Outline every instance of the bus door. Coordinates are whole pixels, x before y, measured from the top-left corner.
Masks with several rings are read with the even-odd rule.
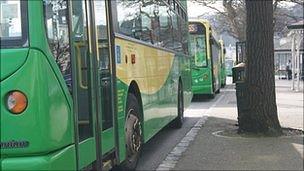
[[[219,65],[220,61],[219,57],[219,48],[217,43],[215,39],[211,34],[210,36],[210,41],[211,59],[211,65],[212,77],[213,91],[216,92],[220,87],[220,69]]]
[[[98,85],[96,69],[96,62],[95,64],[96,57],[94,49],[94,38],[93,36],[91,10],[92,10],[91,3],[93,1],[81,0],[75,1],[68,1],[70,6],[69,17],[71,37],[70,39],[71,45],[73,68],[73,94],[74,98],[75,126],[75,135],[76,139],[75,141],[77,160],[77,166],[79,170],[95,169],[100,169],[102,163],[101,150],[102,152],[101,143],[101,124],[99,115],[100,111],[98,102],[100,97],[98,89]]]
[[[113,100],[112,81],[110,51],[110,42],[109,17],[107,7],[109,2],[104,0],[100,1],[90,1],[93,3],[94,13],[92,19],[94,23],[95,34],[94,37],[95,41],[94,41],[96,49],[96,63],[98,64],[97,69],[97,79],[99,84],[98,87],[100,103],[99,103],[101,110],[99,114],[102,119],[102,147],[103,153],[107,153],[114,149],[115,146],[113,122]]]

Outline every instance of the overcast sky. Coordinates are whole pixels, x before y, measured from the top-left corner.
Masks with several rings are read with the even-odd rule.
[[[197,4],[199,3],[195,3],[191,1],[189,1],[187,2],[188,8],[188,14],[189,18],[198,18],[196,17],[206,13],[211,13],[215,11],[207,7],[200,5]],[[213,7],[220,9],[222,9],[222,1],[220,0],[221,1],[217,1],[216,4],[213,5]]]
[[[187,2],[188,8],[188,14],[189,18],[198,18],[196,17],[206,13],[211,13],[215,12],[215,11],[207,7],[200,5],[197,4],[199,3],[194,3],[193,1],[189,1]],[[214,7],[221,10],[223,9],[222,2],[222,0],[218,0],[214,5],[211,5]],[[289,2],[282,2],[278,5],[284,6],[291,7],[296,4]],[[200,0],[202,1],[204,0]]]

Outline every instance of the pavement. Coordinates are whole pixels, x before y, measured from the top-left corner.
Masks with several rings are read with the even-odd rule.
[[[303,170],[303,136],[285,136],[276,138],[264,137],[250,137],[232,136],[220,134],[222,130],[236,130],[237,116],[236,99],[234,85],[229,84],[217,95],[217,99],[208,110],[198,108],[205,101],[192,103],[190,109],[185,112],[190,113],[196,117],[206,118],[200,127],[194,128],[195,133],[186,149],[184,148],[180,154],[177,161],[171,163],[170,170]],[[303,130],[303,83],[301,91],[296,92],[291,90],[291,81],[285,80],[276,80],[276,93],[279,119],[282,127],[286,127],[295,128]],[[159,170],[168,166],[168,162],[163,162],[159,167]],[[166,160],[171,160],[174,150],[168,154]],[[182,142],[178,144],[184,144]]]

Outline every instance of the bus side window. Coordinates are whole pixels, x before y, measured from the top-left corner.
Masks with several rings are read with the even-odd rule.
[[[177,13],[173,11],[171,12],[172,14],[172,21],[173,33],[174,37],[173,35],[174,45],[174,50],[178,52],[182,52],[182,46],[181,39],[182,39],[180,26],[179,23],[180,23],[180,19],[179,15],[175,14]]]
[[[119,28],[118,29],[121,34],[134,38],[138,38],[138,36],[136,34],[137,31],[139,31],[141,23],[140,18],[140,4],[135,1],[131,1],[117,0],[116,4],[117,6],[117,20]]]
[[[47,34],[48,41],[51,51],[60,70],[71,93],[72,92],[72,88],[71,65],[70,47],[69,38],[68,16],[67,1],[63,0],[43,0],[44,10],[45,23]]]
[[[139,38],[138,39],[142,40],[149,43],[153,43],[152,34],[152,29],[151,27],[152,23],[151,18],[149,14],[150,13],[142,12],[141,10],[141,15],[140,15],[141,17],[140,22],[141,20],[141,25],[138,31],[140,32]]]
[[[189,54],[189,50],[188,37],[189,32],[188,31],[188,24],[185,20],[181,20],[181,26],[182,40],[181,39],[182,43],[184,54]]]
[[[157,5],[156,5],[150,1],[144,1],[140,11],[141,12],[142,30],[142,36],[141,40],[154,44],[158,42],[159,34],[159,21]]]
[[[75,72],[77,83],[74,87],[76,87],[78,106],[77,104],[78,111],[77,109],[78,119],[78,127],[79,141],[83,141],[93,136],[93,120],[92,116],[90,98],[91,100],[92,96],[90,92],[91,88],[90,79],[91,81],[90,68],[91,68],[89,58],[90,54],[89,37],[88,33],[87,16],[86,5],[85,1],[81,0],[76,0],[71,2],[71,31],[72,29],[71,39],[73,59],[75,60],[77,73]]]
[[[171,17],[169,13],[170,11],[169,7],[164,3],[162,2],[160,2],[159,6],[160,24],[160,38],[161,46],[164,47],[172,49],[173,45],[171,44],[173,43],[172,26]]]

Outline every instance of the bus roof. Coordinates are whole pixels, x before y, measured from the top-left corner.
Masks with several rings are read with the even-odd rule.
[[[197,22],[202,24],[207,28],[205,29],[210,28],[211,28],[210,22],[208,20],[202,19],[189,19],[189,22]]]
[[[189,22],[195,22],[200,23],[204,25],[206,29],[207,30],[211,31],[211,35],[215,38],[217,42],[220,40],[217,34],[214,30],[214,28],[213,30],[209,21],[205,19],[189,19]]]

